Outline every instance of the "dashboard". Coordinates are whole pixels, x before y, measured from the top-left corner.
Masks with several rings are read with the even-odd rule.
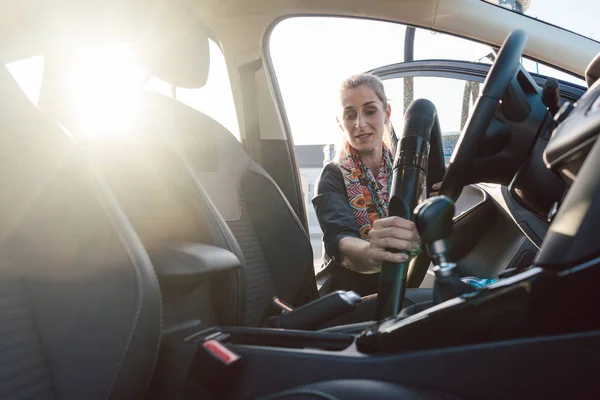
[[[565,103],[557,114],[554,120],[559,123],[552,135],[544,153],[544,161],[547,167],[562,176],[568,184],[572,184],[583,162],[586,158],[595,142],[600,131],[600,81],[597,81],[575,104]]]
[[[600,132],[600,81],[596,81],[580,99],[573,104],[565,103],[555,117],[556,126],[544,151],[543,158],[547,168],[561,177],[569,188],[557,204],[555,212],[550,216],[552,221],[535,264],[547,268],[560,270],[590,262],[600,257],[600,226],[597,222],[600,217],[600,177],[598,173],[600,169],[600,143],[597,139]],[[600,57],[596,57],[588,69],[597,70],[600,66]]]

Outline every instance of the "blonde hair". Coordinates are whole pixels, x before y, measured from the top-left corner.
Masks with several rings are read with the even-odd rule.
[[[339,90],[340,97],[345,90],[351,89],[355,89],[362,86],[366,86],[373,90],[379,100],[382,102],[384,110],[388,107],[388,99],[385,93],[384,85],[380,79],[376,75],[365,73],[350,76],[341,83]],[[387,122],[383,136],[383,141],[391,152],[395,154],[395,144],[392,135],[392,129],[391,122]],[[345,139],[343,136],[340,144],[336,145],[336,151],[335,160],[339,162],[343,154]]]

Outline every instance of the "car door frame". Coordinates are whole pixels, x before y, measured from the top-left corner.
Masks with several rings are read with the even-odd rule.
[[[367,72],[378,76],[383,81],[396,78],[425,77],[438,77],[474,81],[484,83],[492,64],[487,64],[472,62],[455,60],[433,59],[428,60],[406,61],[376,68]],[[587,89],[573,83],[557,79],[560,85],[560,94],[563,99],[573,102],[580,98]],[[541,74],[529,72],[540,88],[543,88],[544,84],[549,77]]]

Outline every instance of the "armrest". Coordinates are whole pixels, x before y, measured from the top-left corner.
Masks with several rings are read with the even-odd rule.
[[[215,246],[197,243],[180,243],[168,247],[152,254],[152,260],[157,274],[160,281],[171,284],[194,284],[205,280],[216,274],[235,270],[241,268],[241,263],[235,254],[225,249]]]
[[[350,291],[336,291],[297,308],[287,310],[283,311],[281,315],[272,318],[267,322],[271,326],[279,328],[309,330],[315,329],[334,318],[354,310],[361,298],[356,292]],[[274,299],[275,303],[279,299]]]

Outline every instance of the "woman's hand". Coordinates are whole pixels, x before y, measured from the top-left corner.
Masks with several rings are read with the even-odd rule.
[[[369,242],[357,238],[347,237],[342,238],[339,243],[341,262],[346,268],[365,274],[369,274],[379,272],[383,261],[397,262],[406,262],[409,258],[406,254],[389,252],[385,250],[389,248],[412,252],[418,248],[419,238],[416,226],[413,222],[399,217],[388,217],[374,221],[372,230],[369,233]],[[432,185],[433,191],[430,196],[436,196],[441,186],[441,182]]]
[[[433,191],[431,193],[429,197],[437,196],[439,194],[439,190],[441,186],[442,182],[439,182],[432,185],[432,187]]]
[[[371,260],[377,263],[385,261],[394,262],[404,262],[409,260],[408,255],[400,253],[393,253],[385,250],[391,248],[391,249],[404,250],[410,252],[414,250],[418,247],[419,238],[416,226],[413,222],[399,217],[387,217],[375,221],[372,229],[369,233],[369,247],[368,254]]]

